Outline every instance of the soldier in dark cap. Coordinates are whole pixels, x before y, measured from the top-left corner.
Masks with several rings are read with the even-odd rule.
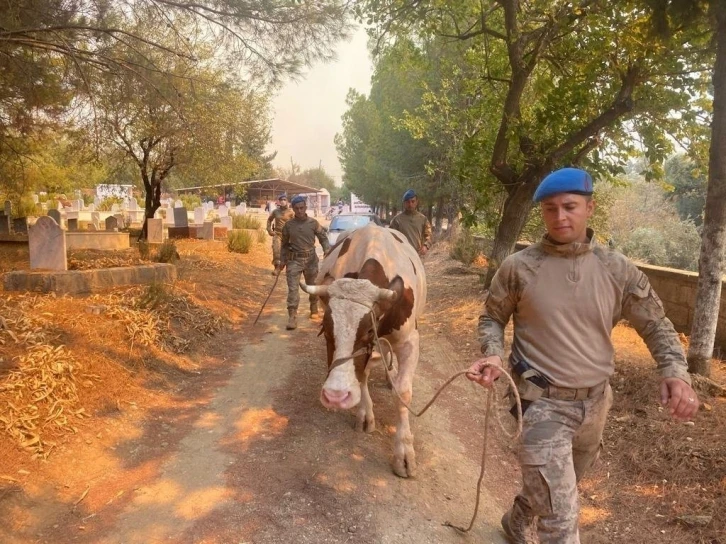
[[[275,268],[273,275],[278,274],[280,269],[281,249],[281,243],[282,231],[284,224],[294,216],[294,212],[288,207],[286,194],[282,194],[278,196],[277,205],[279,206],[271,212],[267,220],[267,232],[272,238],[273,261],[272,263]]]
[[[286,327],[289,331],[297,327],[297,314],[299,302],[299,284],[301,273],[304,277],[306,284],[313,285],[317,274],[319,261],[315,249],[315,238],[318,239],[326,256],[330,248],[325,229],[321,226],[317,220],[308,216],[307,211],[306,199],[302,196],[298,195],[291,200],[294,217],[283,225],[281,243],[281,261],[277,274],[283,268],[287,267],[287,275],[288,289],[287,304],[289,319]],[[316,295],[309,295],[310,309],[310,316],[314,317],[318,312]]]
[[[403,206],[404,210],[393,218],[390,223],[390,228],[400,231],[402,233],[421,256],[426,255],[431,246],[432,240],[432,230],[431,225],[426,216],[417,210],[418,200],[416,193],[413,189],[408,189],[403,196]]]
[[[684,351],[672,324],[665,316],[663,306],[644,273],[623,255],[597,242],[593,231],[586,226],[594,210],[592,178],[586,171],[567,167],[547,175],[534,194],[534,201],[539,203],[547,232],[541,241],[505,259],[493,278],[478,329],[484,357],[473,364],[466,377],[488,388],[503,373],[504,329],[514,315],[514,331],[509,364],[520,393],[524,415],[518,454],[523,486],[511,509],[502,517],[502,527],[513,544],[579,544],[577,482],[599,456],[606,417],[613,401],[609,379],[614,371],[614,351],[611,339],[612,327],[625,317],[646,343],[660,373],[660,402],[675,420],[688,420],[696,414],[700,401],[691,386]]]

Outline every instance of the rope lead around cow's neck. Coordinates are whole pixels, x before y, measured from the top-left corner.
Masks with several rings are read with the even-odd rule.
[[[378,350],[381,355],[384,369],[394,392],[403,406],[416,417],[422,416],[434,403],[442,392],[458,377],[465,375],[468,371],[461,371],[454,374],[441,386],[437,390],[433,396],[419,412],[414,411],[409,404],[405,402],[396,387],[391,374],[393,351],[390,342],[385,338],[380,338],[378,334],[378,324],[375,312],[371,310],[374,338]],[[489,419],[494,391],[490,388],[486,393],[486,401],[483,444],[481,460],[481,468],[476,488],[476,498],[474,512],[468,527],[464,528],[447,521],[442,524],[451,527],[462,533],[467,533],[472,529],[478,515],[481,488],[484,475],[488,441]],[[513,437],[505,430],[499,418],[497,420],[503,432],[511,438],[516,438],[522,433],[522,413],[521,400],[516,385],[511,377],[506,371],[501,374],[509,380],[511,389],[514,393],[518,415],[517,419],[518,425],[517,432]],[[391,361],[386,361],[386,355],[382,348],[381,342],[388,343],[388,355]],[[492,367],[499,366],[487,362],[484,367]]]

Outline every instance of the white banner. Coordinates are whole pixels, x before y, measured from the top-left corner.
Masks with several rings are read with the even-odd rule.
[[[372,207],[362,201],[355,195],[351,193],[351,211],[354,213],[365,213],[372,212]]]

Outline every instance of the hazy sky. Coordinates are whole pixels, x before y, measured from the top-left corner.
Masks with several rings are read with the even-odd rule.
[[[349,42],[341,42],[337,48],[337,60],[331,63],[314,65],[298,82],[288,82],[273,100],[274,116],[271,149],[278,151],[273,165],[290,168],[290,158],[303,169],[317,167],[321,160],[324,169],[340,184],[342,173],[334,143],[334,135],[342,131],[341,118],[346,109],[345,99],[350,87],[364,93],[369,93],[372,67],[366,47],[367,37],[364,30],[360,27]]]

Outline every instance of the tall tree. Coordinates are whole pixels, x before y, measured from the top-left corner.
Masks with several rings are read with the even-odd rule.
[[[488,168],[507,195],[497,230],[487,278],[487,286],[500,263],[511,251],[533,205],[532,197],[543,176],[560,166],[573,165],[587,168],[597,175],[618,172],[625,155],[643,150],[653,165],[665,159],[673,146],[667,135],[681,141],[689,139],[695,116],[690,100],[706,92],[708,68],[713,57],[702,28],[697,25],[679,28],[665,38],[653,34],[649,18],[638,2],[512,0],[484,1],[464,0],[455,4],[429,0],[366,0],[359,6],[360,14],[370,16],[376,24],[373,32],[380,43],[403,36],[438,36],[472,44],[471,62],[478,62],[478,77],[489,84],[479,107],[494,108],[499,114],[488,159]],[[647,174],[652,177],[660,173],[657,167]],[[633,142],[634,132],[641,138]],[[489,136],[484,131],[477,138]]]

